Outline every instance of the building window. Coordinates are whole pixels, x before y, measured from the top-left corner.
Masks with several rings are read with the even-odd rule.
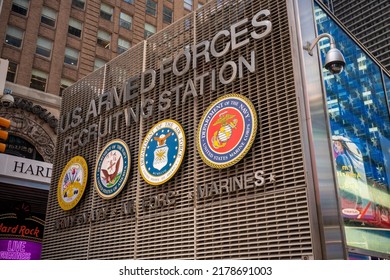
[[[8,67],[6,80],[13,83],[15,82],[16,75],[17,69],[17,64],[12,62],[9,62]]]
[[[72,48],[66,47],[65,52],[64,63],[70,65],[75,66],[79,65],[78,64],[79,51]]]
[[[118,53],[120,54],[124,52],[130,48],[131,47],[131,43],[128,41],[124,39],[120,38],[118,40]]]
[[[54,27],[55,27],[56,20],[57,16],[57,12],[54,10],[47,7],[43,7],[42,12],[41,19],[41,23],[43,23],[49,26]]]
[[[34,69],[32,69],[32,74],[30,84],[30,88],[33,88],[41,91],[45,91],[48,74],[38,70]]]
[[[29,0],[13,0],[12,7],[12,11],[21,15],[26,16],[28,12],[29,4]]]
[[[102,30],[98,30],[97,37],[97,44],[102,47],[105,48],[109,49],[110,47],[111,38],[111,34],[107,32]]]
[[[94,71],[95,71],[100,68],[104,66],[107,62],[106,61],[99,58],[96,58],[94,64]]]
[[[52,41],[49,40],[41,37],[38,37],[37,42],[36,53],[38,54],[46,57],[50,57],[51,55],[52,45],[53,45]]]
[[[110,6],[106,4],[102,3],[101,2],[100,11],[100,17],[101,17],[107,20],[111,21],[112,19],[113,11],[113,7]]]
[[[121,12],[120,15],[120,26],[126,29],[130,30],[132,27],[132,18],[131,16]]]
[[[184,8],[188,10],[192,11],[193,5],[193,0],[184,0]]]
[[[67,87],[71,86],[74,82],[66,79],[61,79],[60,90],[60,96],[62,96],[63,92]]]
[[[72,6],[80,9],[84,10],[85,4],[85,0],[72,0]]]
[[[150,24],[146,23],[145,22],[144,29],[144,37],[145,39],[151,36],[156,33],[156,27]]]
[[[123,1],[130,4],[134,4],[134,0],[125,0]]]
[[[168,23],[172,23],[173,13],[173,11],[165,6],[163,8],[163,22]]]
[[[7,26],[6,32],[5,43],[19,48],[20,46],[21,48],[24,32],[24,31],[16,27],[11,26]]]
[[[146,3],[146,13],[152,15],[152,16],[156,16],[157,14],[157,2],[156,2],[152,0],[147,0]]]
[[[79,21],[72,18],[69,18],[68,33],[72,35],[80,38],[81,37],[82,27],[82,23]]]

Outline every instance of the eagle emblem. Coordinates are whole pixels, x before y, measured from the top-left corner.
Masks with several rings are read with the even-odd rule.
[[[160,136],[152,138],[157,142],[157,146],[154,152],[154,156],[153,167],[157,169],[157,170],[161,170],[163,167],[167,165],[168,161],[168,153],[169,149],[167,145],[166,144],[166,140],[171,136],[172,132],[170,132],[165,135],[166,134],[161,134]]]
[[[145,137],[142,143],[139,154],[139,167],[141,175],[146,182],[152,185],[160,185],[172,178],[179,168],[184,156],[185,146],[185,138],[184,131],[180,124],[173,120],[168,119],[159,122],[151,128]]]
[[[99,155],[95,169],[95,188],[100,196],[105,199],[110,199],[118,195],[125,185],[130,172],[130,152],[126,143],[120,139],[114,139],[105,145]]]
[[[57,197],[60,207],[64,210],[69,210],[73,208],[80,200],[84,192],[86,186],[88,175],[88,167],[86,162],[84,158],[80,156],[75,156],[68,162],[63,171],[59,179],[57,192]]]

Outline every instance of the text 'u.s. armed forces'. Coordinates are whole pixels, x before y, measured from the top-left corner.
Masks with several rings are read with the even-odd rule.
[[[255,58],[256,54],[254,48],[251,52],[246,52],[247,56],[238,55],[238,59],[225,62],[218,70],[214,68],[202,73],[197,73],[198,66],[202,64],[208,64],[230,52],[234,52],[255,40],[259,40],[269,35],[272,29],[272,23],[267,19],[270,14],[270,10],[262,10],[254,15],[252,19],[245,18],[231,25],[228,29],[217,32],[211,40],[206,40],[186,48],[179,53],[175,57],[163,60],[158,69],[147,69],[139,75],[131,77],[124,82],[121,88],[114,87],[95,98],[91,100],[87,110],[77,107],[72,110],[63,114],[60,120],[59,134],[65,133],[92,119],[96,120],[87,127],[71,133],[65,138],[62,152],[65,153],[85,146],[89,143],[117,131],[124,121],[126,127],[139,122],[140,118],[147,118],[157,111],[168,111],[172,106],[177,107],[197,97],[201,98],[206,88],[215,91],[218,84],[227,85],[233,82],[237,77],[241,79],[248,72],[253,74],[256,70]],[[165,84],[167,76],[181,77],[188,73],[190,69],[194,70],[194,78],[169,88]],[[104,118],[96,119],[104,112],[110,111],[114,108],[124,105],[140,96],[143,96],[142,100],[134,106],[128,106]],[[154,91],[158,92],[158,100],[154,100],[147,95]],[[248,28],[254,31],[250,32]]]

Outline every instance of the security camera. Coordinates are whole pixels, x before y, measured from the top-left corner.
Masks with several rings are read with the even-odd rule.
[[[326,55],[325,61],[325,65],[324,67],[333,74],[339,74],[343,71],[344,67],[346,64],[344,57],[340,51],[336,48],[336,44],[334,39],[331,35],[327,33],[323,33],[316,38],[314,40],[310,45],[310,41],[302,48],[309,52],[308,53],[311,57],[313,54],[312,50],[318,42],[320,40],[324,38],[329,38],[330,42],[330,49]]]
[[[346,63],[344,58],[342,54],[336,47],[330,49],[326,55],[325,62],[325,66],[324,66],[330,73],[335,74],[340,74],[343,70]]]
[[[14,98],[13,96],[9,94],[6,94],[1,97],[0,102],[2,106],[8,108],[13,106],[14,102]]]

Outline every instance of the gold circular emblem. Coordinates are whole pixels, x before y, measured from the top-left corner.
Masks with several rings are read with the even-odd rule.
[[[248,152],[251,148],[256,136],[257,130],[257,114],[254,106],[250,100],[244,96],[239,94],[227,94],[212,102],[203,114],[198,127],[196,143],[198,152],[203,161],[208,165],[214,168],[221,169],[232,166],[239,162]]]
[[[130,151],[126,143],[120,139],[114,139],[105,145],[98,157],[96,162],[94,178],[95,184],[95,188],[100,197],[104,199],[109,199],[113,198],[119,194],[126,184],[129,176],[131,164]]]
[[[142,177],[148,184],[155,186],[161,185],[170,180],[176,173],[180,167],[185,155],[186,143],[186,139],[184,131],[181,125],[174,120],[166,119],[159,122],[152,127],[146,135],[141,145],[139,155],[139,170]]]
[[[75,156],[68,162],[62,172],[58,183],[57,194],[58,203],[63,210],[69,210],[75,207],[78,203],[82,197],[85,190],[88,178],[88,166],[84,158],[80,156]]]

